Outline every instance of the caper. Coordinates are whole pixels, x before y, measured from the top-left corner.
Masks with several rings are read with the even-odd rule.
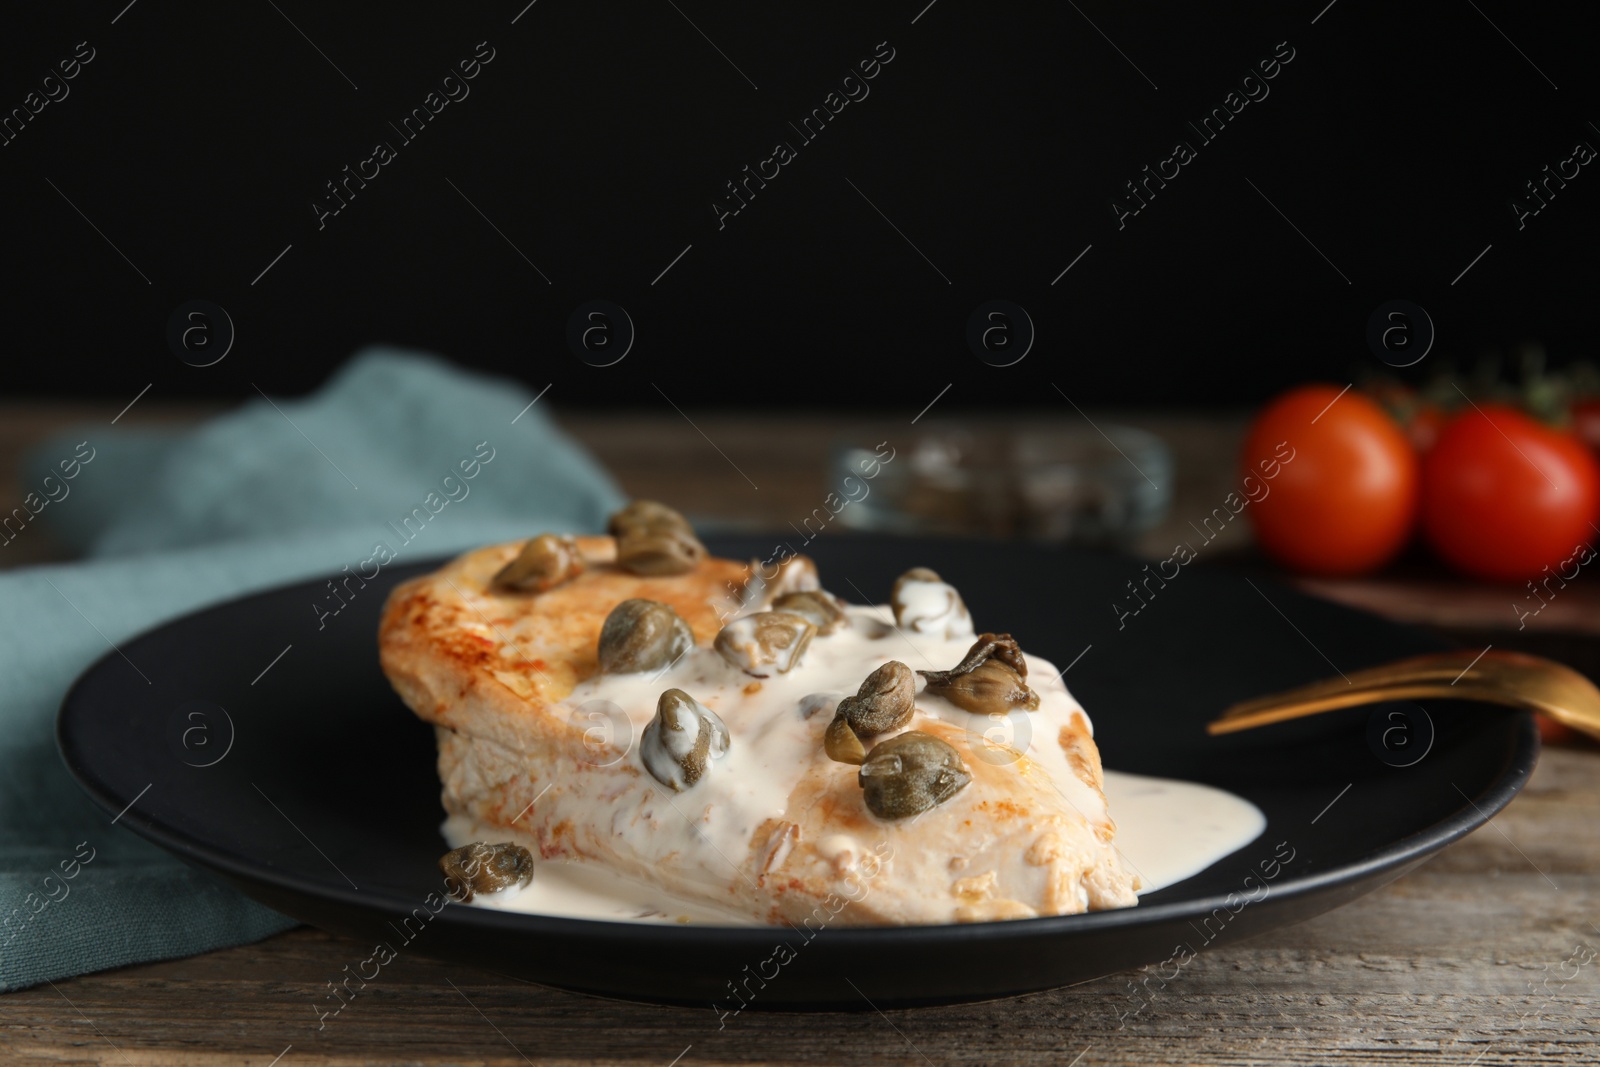
[[[918,671],[932,683],[947,683],[957,675],[970,672],[987,660],[995,659],[1009,666],[1022,678],[1026,678],[1028,668],[1025,657],[1019,645],[1010,634],[985,633],[980,635],[956,666],[946,671]]]
[[[771,611],[742,616],[727,624],[716,636],[713,645],[726,661],[756,677],[767,677],[774,673],[784,673],[799,663],[805,649],[816,632],[816,627],[803,617],[785,612]]]
[[[816,628],[819,635],[827,635],[835,632],[844,626],[847,620],[845,613],[831,595],[819,590],[804,590],[785,593],[777,597],[772,604],[772,609],[798,615],[810,621]]]
[[[706,554],[704,546],[692,535],[675,528],[632,529],[617,538],[617,563],[626,570],[639,575],[654,576],[680,574],[692,570]]]
[[[901,727],[911,719],[914,710],[915,680],[909,667],[901,662],[891,660],[871,673],[861,684],[856,695],[842,700],[837,707],[836,716],[845,718],[858,736],[867,737]]]
[[[640,754],[645,769],[658,781],[676,791],[683,791],[694,785],[705,773],[711,760],[722,757],[728,750],[730,739],[725,723],[711,710],[680,689],[668,689],[659,696],[656,715],[641,733]]]
[[[607,529],[617,540],[617,563],[625,569],[640,575],[664,575],[684,573],[694,568],[706,555],[706,551],[689,524],[678,511],[653,501],[637,500],[612,516]]]
[[[608,521],[608,533],[616,536],[631,528],[665,526],[669,525],[693,532],[687,521],[677,510],[655,501],[640,499],[632,501],[622,509],[612,515]]]
[[[919,566],[908,569],[897,578],[894,587],[897,592],[903,583],[912,581],[935,582],[943,581],[937,572],[930,568]]]
[[[439,861],[439,867],[446,877],[449,894],[460,902],[470,902],[475,894],[500,892],[513,886],[525,887],[532,881],[535,861],[527,848],[511,842],[490,845],[483,842],[474,842],[445,853]]]
[[[876,745],[867,756],[857,775],[867,808],[882,819],[898,819],[919,814],[947,800],[970,782],[971,776],[964,767],[956,750],[938,737],[919,731],[910,731]]]
[[[493,584],[515,589],[542,592],[562,583],[582,572],[584,568],[583,560],[572,537],[546,533],[533,538],[525,543],[517,557],[506,564],[493,578]]]
[[[1004,714],[1014,709],[1035,710],[1039,705],[1039,696],[1025,684],[1027,665],[1019,646],[1010,634],[981,634],[957,667],[944,671],[918,671],[928,681],[924,692],[944,697],[960,708],[978,714]]]
[[[602,626],[598,647],[599,666],[603,673],[625,674],[667,668],[695,644],[693,634],[687,623],[668,605],[654,601],[636,598],[623,601],[610,612]]]
[[[829,758],[838,762],[856,765],[862,764],[865,758],[866,750],[859,736],[854,732],[846,718],[837,714],[827,728],[824,737],[824,749]]]
[[[958,707],[976,714],[1003,714],[1013,709],[1036,710],[1039,705],[1039,696],[1025,684],[1013,669],[998,661],[990,660],[946,685],[937,686],[930,682],[924,691],[944,697]]]
[[[931,634],[945,639],[969,636],[973,631],[970,615],[958,592],[930,568],[916,567],[902,574],[894,584],[891,596],[891,605],[897,625],[913,632]]]
[[[792,553],[774,564],[755,558],[749,559],[745,582],[737,594],[740,610],[753,610],[772,607],[775,600],[787,594],[805,591],[819,591],[821,587],[815,563],[807,556]]]
[[[904,726],[912,717],[914,710],[915,681],[910,669],[900,661],[890,661],[871,673],[861,684],[856,695],[844,698],[837,705],[834,718],[824,736],[824,750],[830,758],[840,762],[859,764],[863,762],[865,750],[861,739]]]
[[[766,593],[775,598],[794,592],[817,591],[821,588],[818,570],[814,561],[809,557],[802,554],[792,554],[777,563],[777,573],[772,579],[763,579]]]

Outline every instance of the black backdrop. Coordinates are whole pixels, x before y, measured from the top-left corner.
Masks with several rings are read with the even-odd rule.
[[[1593,352],[1594,239],[1600,176],[1586,165],[1520,225],[1510,204],[1525,182],[1599,141],[1592,40],[1572,6],[1534,8],[1493,0],[1403,6],[1353,0],[1208,5],[899,3],[750,5],[703,0],[339,6],[268,0],[219,5],[99,0],[0,15],[0,109],[13,116],[0,157],[5,224],[1,386],[7,395],[183,396],[287,395],[314,387],[357,346],[378,340],[419,347],[520,378],[565,405],[662,403],[652,384],[708,404],[921,407],[949,382],[948,406],[1046,402],[1054,382],[1080,403],[1240,402],[1310,376],[1341,380],[1379,365],[1364,341],[1369,313],[1397,297],[1426,308],[1439,337],[1411,376],[1537,337],[1559,362]],[[1005,369],[984,365],[965,341],[970,313],[994,297],[1025,307],[1038,334],[1025,359]],[[565,339],[573,310],[595,298],[625,307],[637,336],[621,363],[586,366]],[[225,359],[204,368],[181,362],[166,338],[173,311],[193,298],[223,307],[237,332]],[[1138,214],[1119,219],[1111,203],[1185,139],[1196,153]],[[795,154],[737,215],[719,220],[713,205],[783,140]],[[1209,144],[1191,129],[1265,60],[1292,53],[1271,78],[1242,84],[1253,96]],[[327,218],[314,208],[346,166],[377,174]],[[837,111],[809,144],[793,127],[838,89]],[[410,142],[395,126],[433,92],[437,111]],[[860,62],[893,50],[871,80],[841,81]],[[364,164],[380,141],[394,150],[390,162]],[[464,81],[458,62],[493,55]],[[224,332],[204,317],[197,344]]]

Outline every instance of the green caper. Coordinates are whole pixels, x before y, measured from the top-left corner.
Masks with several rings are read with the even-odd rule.
[[[570,579],[583,571],[584,564],[572,537],[545,533],[526,541],[517,557],[506,564],[493,578],[493,584],[514,589],[543,592]]]
[[[976,714],[1003,714],[1015,709],[1034,711],[1039,707],[1039,695],[1029,688],[1012,668],[997,660],[991,660],[983,663],[973,670],[956,678],[947,684],[936,685],[930,681],[924,692],[945,697],[958,707]]]
[[[667,575],[684,573],[694,568],[707,553],[689,524],[679,512],[655,501],[637,500],[612,516],[607,529],[617,539],[617,563],[625,569],[640,575]]]
[[[824,749],[829,758],[835,761],[849,764],[858,765],[863,763],[866,751],[860,737],[854,732],[846,718],[836,715],[829,725],[824,736]]]
[[[608,615],[601,629],[598,647],[599,666],[603,673],[621,674],[663,669],[672,664],[695,644],[693,634],[687,623],[668,605],[646,599],[635,598],[619,603]]]
[[[909,569],[897,578],[894,584],[892,596],[896,595],[905,583],[914,581],[923,582],[942,582],[941,578],[936,571],[930,568],[918,566]]]
[[[1014,709],[1037,710],[1040,696],[1025,684],[1027,665],[1021,649],[1011,635],[986,633],[981,635],[956,667],[946,671],[918,671],[927,681],[925,693],[941,696],[962,709],[976,714],[1004,714]]]
[[[658,528],[637,528],[626,531],[617,538],[617,564],[635,574],[650,576],[681,574],[692,570],[706,554],[706,550],[694,535],[674,528],[662,527]]]
[[[693,530],[681,513],[659,502],[641,499],[633,501],[610,517],[607,529],[610,534],[619,537],[629,530],[673,527],[692,534]]]
[[[532,881],[535,861],[527,848],[511,842],[490,845],[483,842],[474,842],[446,853],[439,861],[439,867],[446,877],[448,890],[451,896],[461,902],[470,902],[475,894],[500,892],[513,886],[525,887]]]
[[[948,671],[918,671],[931,682],[946,683],[957,675],[969,672],[987,660],[995,659],[1009,666],[1021,677],[1025,679],[1028,671],[1025,657],[1015,639],[1009,634],[984,633],[980,635],[959,663]]]
[[[938,574],[929,568],[917,567],[904,572],[895,582],[891,594],[891,606],[897,626],[906,630],[935,635],[945,639],[969,636],[973,631],[970,613],[956,589],[942,580]]]
[[[772,609],[798,615],[810,621],[816,628],[819,635],[827,635],[835,632],[844,626],[847,620],[846,615],[832,596],[819,590],[806,590],[784,593],[772,601]]]
[[[771,611],[742,616],[727,624],[714,639],[714,647],[729,663],[756,677],[767,677],[774,673],[785,673],[798,664],[817,627],[801,616],[785,612]]]
[[[640,745],[641,761],[653,778],[676,791],[683,791],[694,785],[706,773],[710,760],[722,757],[728,750],[730,739],[726,724],[711,710],[680,689],[667,689],[658,699],[657,713],[641,734]]]
[[[971,779],[956,750],[938,737],[919,731],[910,731],[896,736],[875,746],[867,756],[857,775],[867,808],[882,819],[898,819],[919,814],[945,801],[967,785]]]
[[[915,680],[909,667],[901,662],[891,660],[871,673],[861,684],[856,695],[841,700],[836,709],[836,716],[845,718],[858,736],[865,737],[876,735],[905,725],[911,718],[914,710]]]
[[[820,590],[820,580],[815,562],[808,556],[801,554],[792,554],[777,562],[776,573],[770,578],[762,578],[764,591],[771,597],[778,597],[788,593]],[[752,570],[759,572],[760,564],[752,560]]]

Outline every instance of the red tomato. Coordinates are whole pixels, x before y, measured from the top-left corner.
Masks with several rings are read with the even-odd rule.
[[[1556,567],[1595,537],[1594,522],[1600,509],[1600,465],[1576,437],[1551,428],[1504,404],[1487,403],[1462,410],[1447,426],[1423,462],[1422,521],[1425,538],[1440,556],[1466,573],[1492,580],[1522,581],[1538,576],[1545,566]]]
[[[1240,456],[1258,542],[1266,552],[1287,566],[1312,573],[1342,575],[1362,573],[1386,563],[1403,547],[1413,529],[1418,495],[1418,460],[1405,434],[1379,404],[1363,394],[1323,384],[1294,388],[1271,402],[1253,422]]]

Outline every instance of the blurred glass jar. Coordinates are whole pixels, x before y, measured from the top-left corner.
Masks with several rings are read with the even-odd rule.
[[[930,428],[886,460],[884,453],[848,443],[835,447],[829,482],[846,503],[837,516],[841,524],[857,529],[904,534],[970,535],[1058,542],[1095,547],[1126,548],[1164,518],[1171,502],[1172,456],[1163,441],[1151,433],[1129,427],[1105,425],[1105,436],[1088,426],[1025,432],[964,427]]]

